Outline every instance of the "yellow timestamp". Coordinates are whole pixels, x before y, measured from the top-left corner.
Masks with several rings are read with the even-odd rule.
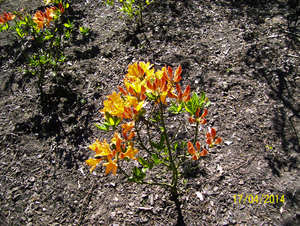
[[[248,203],[252,204],[253,203],[284,203],[284,195],[280,196],[279,195],[267,194],[259,196],[260,195],[250,195],[246,194],[248,195],[234,195],[234,203],[238,203],[243,204]]]

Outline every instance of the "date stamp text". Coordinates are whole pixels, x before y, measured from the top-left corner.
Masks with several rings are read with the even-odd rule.
[[[251,203],[249,204],[255,203],[259,204],[260,203],[281,203],[279,202],[284,203],[284,195],[281,196],[277,195],[270,194],[256,195],[246,194],[248,195],[234,195],[234,203],[241,203],[239,204]]]

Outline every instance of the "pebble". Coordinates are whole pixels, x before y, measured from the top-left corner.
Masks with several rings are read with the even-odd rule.
[[[218,187],[214,187],[213,190],[215,192],[217,192],[219,188]]]
[[[229,221],[225,220],[225,222],[224,220],[222,225],[224,226],[229,225]]]
[[[244,184],[243,180],[241,180],[237,183],[240,185],[243,185]]]

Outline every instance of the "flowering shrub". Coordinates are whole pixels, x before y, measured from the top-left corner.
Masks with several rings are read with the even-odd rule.
[[[116,1],[122,4],[122,6],[119,10],[126,13],[131,19],[135,17],[136,17],[138,27],[142,27],[143,25],[143,18],[142,13],[144,9],[144,5],[150,5],[154,0],[151,1],[147,0],[137,0],[139,1],[131,0],[118,0]],[[106,0],[106,4],[109,5],[113,6],[114,4],[114,0]]]
[[[0,17],[0,31],[12,30],[15,36],[21,39],[22,47],[22,53],[29,63],[31,67],[26,69],[25,72],[37,75],[38,79],[38,87],[41,94],[43,94],[42,86],[43,86],[47,70],[51,69],[54,76],[57,74],[57,66],[64,61],[66,57],[64,54],[64,45],[69,38],[72,30],[72,25],[70,22],[63,24],[63,15],[69,6],[68,4],[63,4],[61,0],[44,0],[47,6],[50,2],[53,6],[46,7],[44,11],[39,10],[33,15],[29,15],[22,10],[17,12],[9,13],[4,12]],[[28,46],[34,46],[36,51],[32,54],[26,53],[23,50]],[[14,25],[12,25],[8,22],[14,20]]]
[[[221,143],[222,139],[216,136],[216,130],[212,127],[206,135],[206,139],[207,147],[203,143],[202,147],[198,139],[199,133],[207,122],[206,117],[208,113],[207,106],[210,104],[202,91],[200,98],[196,93],[190,94],[191,90],[188,84],[183,92],[180,84],[182,69],[180,65],[174,72],[171,67],[164,67],[160,70],[155,71],[150,63],[139,62],[129,66],[128,71],[124,79],[124,87],[119,87],[119,93],[113,92],[104,103],[104,108],[100,111],[104,117],[104,122],[101,126],[96,125],[99,129],[108,131],[112,128],[114,135],[110,142],[96,140],[96,142],[88,147],[95,152],[94,158],[86,159],[86,163],[91,166],[92,172],[100,162],[105,162],[101,165],[106,166],[105,175],[111,172],[115,175],[118,170],[127,177],[129,181],[141,184],[159,185],[169,187],[173,196],[177,196],[178,193],[177,188],[179,179],[194,168],[191,163],[198,160],[207,155],[207,148],[213,148],[217,144]],[[169,128],[166,124],[166,114],[165,109],[170,104],[169,112],[178,115],[185,112],[189,114],[189,123],[196,123],[194,138],[193,141],[175,141],[180,125],[172,138],[170,137]],[[161,166],[172,172],[172,178],[170,182],[162,179],[158,182],[158,177],[154,178],[147,178],[147,172],[157,170],[162,173]],[[123,167],[129,160],[136,161],[140,167],[134,166],[130,174]],[[156,130],[159,140],[155,141],[152,130]],[[187,161],[188,168],[184,170],[181,166]],[[142,137],[142,132],[146,132],[146,135]],[[193,147],[196,145],[197,152]]]

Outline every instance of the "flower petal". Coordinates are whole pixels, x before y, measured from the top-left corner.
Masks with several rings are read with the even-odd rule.
[[[207,116],[208,112],[208,111],[205,107],[203,114],[202,113],[201,118],[203,118]]]
[[[177,83],[181,80],[181,78],[182,68],[180,64],[176,70],[175,69],[174,82]]]
[[[203,157],[207,155],[207,153],[208,153],[206,149],[203,149],[201,153],[200,152],[200,156],[204,156]]]
[[[188,150],[190,154],[194,155],[196,151],[195,150],[192,143],[190,142],[188,142],[187,146],[188,144]]]

